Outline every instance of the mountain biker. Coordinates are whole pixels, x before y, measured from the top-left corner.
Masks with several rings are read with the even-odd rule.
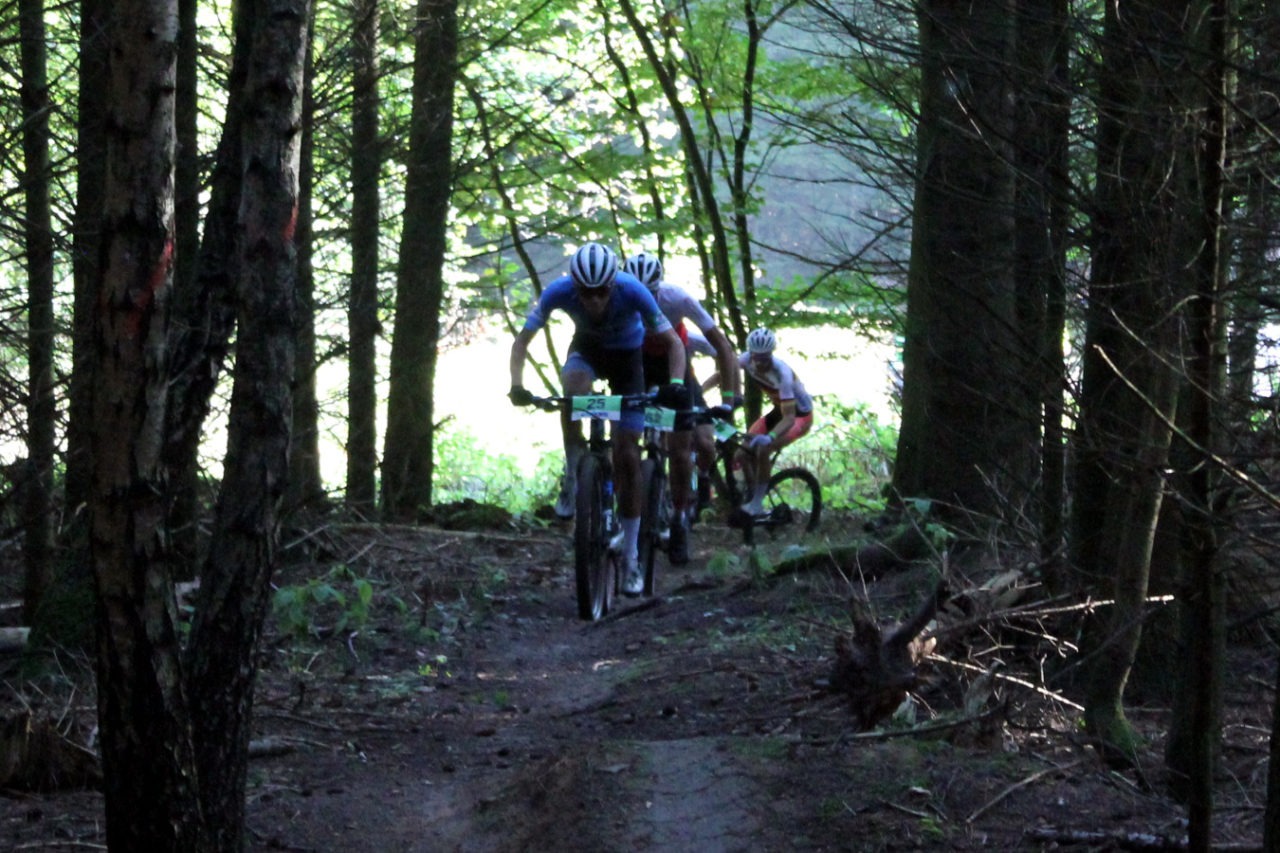
[[[575,329],[561,373],[564,396],[589,394],[596,378],[607,379],[613,395],[643,394],[645,389],[640,350],[646,329],[665,342],[670,377],[683,377],[686,364],[685,348],[646,287],[625,271],[619,271],[616,253],[593,241],[580,247],[570,259],[569,272],[551,282],[543,291],[513,341],[510,357],[510,401],[517,406],[529,405],[534,397],[523,385],[523,370],[530,342],[556,309],[570,315]],[[638,439],[643,429],[644,413],[630,410],[611,423],[612,457],[622,533],[623,592],[633,596],[643,590],[643,575],[638,566],[637,543],[643,496],[639,487],[641,459]],[[563,493],[570,508],[576,488],[577,463],[586,447],[581,425],[564,410],[562,420],[566,462]],[[688,409],[690,396],[681,379],[674,379],[660,388],[656,402],[671,409]]]
[[[714,347],[722,376],[730,377],[722,386],[726,419],[732,419],[732,409],[740,382],[736,355],[731,343],[699,301],[683,289],[663,280],[663,267],[657,255],[642,252],[627,259],[625,269],[645,285],[653,295],[659,307],[687,348],[688,332],[684,321],[688,318]],[[693,501],[692,479],[694,468],[692,456],[695,419],[692,413],[677,417],[676,426],[668,441],[673,512],[668,555],[673,566],[689,562],[688,529]],[[642,346],[645,381],[649,386],[666,383],[670,376],[663,340],[650,332]],[[686,368],[681,375],[692,396],[693,406],[705,408],[705,399],[688,366],[688,354],[686,349]]]
[[[792,369],[774,354],[777,344],[775,332],[763,327],[751,331],[747,338],[747,349],[738,359],[747,381],[756,384],[773,404],[773,408],[753,423],[747,430],[749,437],[743,448],[748,458],[744,462],[752,489],[749,501],[735,511],[731,521],[742,522],[744,515],[757,516],[763,514],[763,499],[767,491],[774,453],[808,433],[812,425],[813,415],[812,399]]]

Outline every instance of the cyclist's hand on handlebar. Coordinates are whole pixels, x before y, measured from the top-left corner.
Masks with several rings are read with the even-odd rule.
[[[691,394],[689,389],[681,383],[670,383],[661,387],[656,396],[655,401],[659,406],[676,410],[688,410],[691,405]]]
[[[747,444],[748,449],[754,449],[763,447],[767,447],[773,443],[772,437],[767,434],[752,435]]]
[[[519,385],[513,385],[507,395],[514,406],[525,406],[532,405],[535,401],[534,395],[524,387]]]
[[[722,420],[731,424],[734,419],[734,411],[732,407],[728,405],[720,405],[707,409],[707,415],[714,419]]]

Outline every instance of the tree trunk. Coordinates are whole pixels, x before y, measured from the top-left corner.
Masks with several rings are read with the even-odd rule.
[[[189,686],[201,805],[212,844],[219,850],[243,850],[247,766],[259,640],[269,600],[270,578],[275,565],[279,507],[287,481],[296,336],[296,255],[294,245],[298,213],[298,175],[309,4],[306,0],[241,0],[242,10],[254,22],[245,86],[240,205],[235,232],[239,334],[223,482],[208,559],[204,565],[189,649]]]
[[[710,168],[699,146],[699,139],[687,110],[680,98],[678,82],[671,68],[659,56],[649,29],[639,19],[632,0],[620,0],[619,6],[659,82],[680,131],[680,141],[691,176],[690,186],[697,189],[697,198],[692,203],[706,212],[703,221],[712,236],[710,243],[710,258],[713,275],[714,289],[708,288],[708,298],[723,300],[735,339],[745,341],[748,330],[734,287],[728,248],[729,241],[716,197]]]
[[[168,346],[169,360],[168,408],[165,432],[164,464],[169,474],[167,511],[178,510],[169,520],[176,525],[183,523],[183,503],[193,501],[199,466],[199,448],[203,428],[228,352],[236,318],[234,284],[239,275],[235,239],[241,196],[242,130],[246,80],[252,37],[254,3],[237,4],[232,24],[234,37],[225,117],[211,172],[208,205],[192,286],[174,290]],[[170,557],[177,573],[191,570],[191,556],[175,550]]]
[[[197,89],[197,0],[178,0],[179,26],[176,104],[175,108],[177,151],[175,167],[175,229],[174,294],[189,294],[197,285],[196,277],[200,243],[199,227],[201,182],[198,136],[199,103]],[[168,520],[168,533],[175,566],[187,567],[183,579],[189,579],[200,557],[200,470],[194,454],[182,467],[171,472],[170,492],[173,499]],[[185,301],[185,296],[177,295],[175,301]]]
[[[352,150],[351,157],[352,209],[351,237],[352,271],[348,313],[349,335],[348,428],[346,502],[348,507],[364,517],[371,517],[375,509],[377,461],[377,345],[379,330],[378,248],[380,219],[379,206],[380,146],[378,136],[377,46],[378,36],[378,0],[362,0],[354,5]]]
[[[1086,626],[1086,724],[1110,757],[1123,762],[1131,757],[1135,739],[1123,712],[1123,693],[1140,639],[1153,538],[1161,505],[1179,377],[1179,307],[1202,235],[1189,226],[1201,204],[1195,193],[1193,163],[1197,137],[1180,118],[1189,80],[1184,52],[1169,47],[1185,43],[1181,25],[1190,6],[1147,0],[1129,5],[1123,15],[1107,7],[1099,89],[1098,171],[1092,274],[1089,291],[1071,531],[1072,564],[1083,584],[1096,594],[1116,599],[1109,618]]]
[[[1065,448],[1063,420],[1066,373],[1063,343],[1065,322],[1069,176],[1068,143],[1070,102],[1068,0],[1020,0],[1017,21],[1017,77],[1025,81],[1018,100],[1017,188],[1015,195],[1015,280],[1018,327],[1034,360],[1024,365],[1028,375],[1039,375],[1042,413],[1039,511],[1042,575],[1051,590],[1065,589]]]
[[[297,364],[293,400],[293,437],[290,458],[289,483],[285,501],[286,513],[299,509],[318,509],[326,497],[320,466],[319,433],[319,412],[316,377],[317,364],[312,253],[313,229],[312,205],[315,106],[313,96],[314,65],[311,54],[313,37],[309,37],[302,126],[302,144],[299,174],[299,209],[297,235]]]
[[[1261,303],[1261,296],[1274,277],[1274,263],[1270,256],[1275,224],[1273,208],[1276,202],[1270,177],[1255,168],[1240,177],[1247,185],[1242,191],[1245,206],[1241,216],[1245,230],[1240,239],[1237,274],[1226,302],[1229,317],[1227,406],[1230,419],[1237,432],[1247,435],[1252,429],[1250,421],[1256,411],[1255,396],[1256,366],[1260,334],[1266,312]]]
[[[902,416],[893,486],[899,496],[931,499],[950,522],[979,525],[1007,501],[1020,507],[1030,492],[1038,443],[1039,389],[1017,373],[1040,349],[1039,342],[1019,337],[1013,258],[1013,172],[1007,142],[1012,126],[1007,89],[1013,19],[1006,3],[972,5],[947,0],[931,0],[918,6],[921,49],[921,109],[917,140],[917,178],[907,295]]]
[[[93,401],[91,552],[99,600],[97,682],[108,847],[114,850],[202,850],[194,759],[180,662],[180,644],[171,579],[161,559],[164,511],[161,454],[164,427],[166,303],[171,280],[174,244],[173,189],[176,0],[116,0],[109,41],[108,158],[101,278],[96,328],[97,364]]]
[[[457,0],[420,0],[415,52],[410,158],[406,181],[404,221],[397,278],[395,328],[391,352],[390,385],[383,467],[383,516],[407,520],[431,504],[434,416],[433,389],[439,339],[449,204],[452,188],[452,137],[453,93],[457,75]]]
[[[44,0],[20,0],[23,130],[24,237],[28,278],[27,341],[28,376],[27,399],[27,465],[22,480],[25,576],[24,611],[28,626],[35,621],[37,611],[52,581],[54,518],[53,495],[56,413],[54,374],[53,236],[50,197],[49,140],[49,96],[46,70]]]
[[[1195,293],[1188,306],[1189,373],[1188,438],[1194,452],[1194,464],[1186,476],[1188,487],[1184,497],[1189,545],[1189,579],[1180,598],[1184,615],[1182,682],[1187,688],[1179,692],[1165,758],[1176,779],[1187,780],[1180,788],[1188,805],[1188,840],[1190,850],[1209,850],[1211,838],[1214,768],[1221,725],[1221,681],[1225,651],[1224,581],[1218,565],[1218,473],[1214,458],[1218,452],[1213,411],[1225,378],[1219,308],[1222,270],[1221,255],[1227,131],[1228,76],[1226,0],[1205,0],[1201,32],[1195,43],[1204,45],[1205,66],[1201,72],[1206,85],[1199,163],[1201,250],[1195,266]]]
[[[70,531],[83,530],[83,526],[73,521],[89,500],[92,486],[91,453],[93,375],[95,346],[94,316],[99,278],[100,230],[103,211],[106,167],[107,42],[103,35],[110,6],[108,0],[80,0],[79,72],[77,104],[76,205],[73,227],[72,265],[74,284],[72,347],[72,371],[68,395],[68,413],[65,496]]]
[[[1269,759],[1267,782],[1267,796],[1264,817],[1262,850],[1280,850],[1280,666],[1278,666],[1272,698],[1273,703],[1271,728],[1268,753]]]

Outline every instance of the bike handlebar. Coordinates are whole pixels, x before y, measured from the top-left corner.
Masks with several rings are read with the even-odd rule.
[[[626,411],[642,410],[646,408],[668,408],[658,406],[655,402],[657,394],[647,393],[643,394],[617,395],[593,394],[560,396],[556,395],[543,397],[533,396],[530,405],[545,411],[554,411],[572,406],[575,398],[599,398],[616,397],[621,399],[622,409]],[[708,409],[704,407],[694,406],[686,409],[670,409],[679,414],[706,414]]]

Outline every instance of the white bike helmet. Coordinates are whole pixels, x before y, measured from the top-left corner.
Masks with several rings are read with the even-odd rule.
[[[656,291],[661,283],[663,272],[663,268],[659,258],[642,252],[633,256],[626,261],[625,270],[637,278],[652,291]]]
[[[586,288],[596,288],[612,284],[618,270],[617,258],[614,252],[606,247],[591,241],[579,248],[574,254],[569,265],[570,275],[577,285]]]
[[[760,354],[771,353],[776,347],[776,335],[769,329],[761,327],[750,332],[747,338],[747,347],[749,352],[753,354]]]

